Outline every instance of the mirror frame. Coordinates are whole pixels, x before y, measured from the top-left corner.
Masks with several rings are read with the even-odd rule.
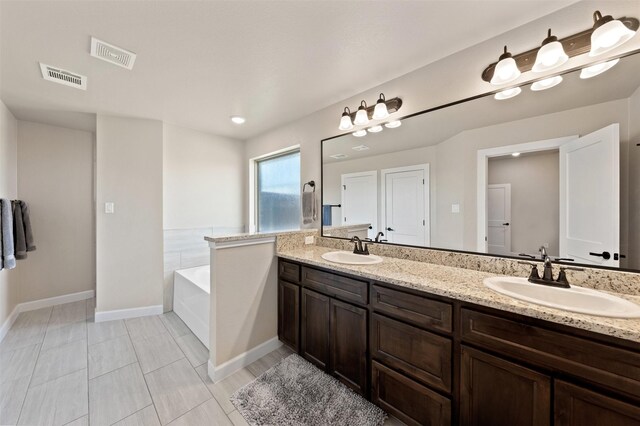
[[[557,73],[546,75],[542,77],[524,81],[518,84],[504,87],[491,91],[447,103],[395,118],[397,120],[403,120],[475,100],[487,97],[510,88],[527,86],[537,81],[558,75],[564,75],[576,72],[590,65],[589,63],[562,71]],[[435,247],[417,246],[386,242],[380,242],[379,244],[400,247],[406,247],[414,249],[432,250],[474,255],[497,258],[503,258],[521,261],[532,261],[541,262],[541,259],[526,259],[521,257],[478,252],[477,251],[459,250]],[[349,131],[336,135],[322,139],[320,145],[320,180],[321,184],[320,193],[321,201],[320,205],[322,208],[324,197],[324,142],[348,135],[353,132]],[[603,266],[569,262],[563,261],[555,261],[552,263],[562,265],[573,266],[622,272],[640,273],[640,269],[632,269],[619,267]],[[597,63],[617,59],[622,59],[629,56],[640,54],[640,49],[636,49],[628,52],[600,59],[591,63]],[[323,210],[321,207],[320,216],[320,236],[324,238],[328,238],[340,240],[349,240],[347,238],[324,235],[322,223],[323,221]]]

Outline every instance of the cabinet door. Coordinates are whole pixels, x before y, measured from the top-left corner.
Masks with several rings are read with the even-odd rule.
[[[300,314],[300,286],[284,281],[279,281],[278,290],[278,335],[280,340],[286,345],[293,349],[296,353],[299,352]]]
[[[632,405],[568,383],[556,379],[554,386],[555,414],[555,426],[572,426],[595,425],[618,426],[640,426],[640,406]]]
[[[460,398],[460,421],[462,425],[523,426],[546,426],[550,424],[551,414],[550,410],[551,400],[550,378],[532,370],[473,349],[462,346]]]
[[[301,335],[302,355],[308,360],[324,370],[328,370],[329,358],[329,342],[330,320],[330,298],[310,290],[302,288],[302,331]]]
[[[338,379],[358,393],[365,395],[367,387],[367,310],[331,298],[331,371]]]

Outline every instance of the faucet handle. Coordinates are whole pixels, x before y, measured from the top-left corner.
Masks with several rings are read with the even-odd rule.
[[[532,255],[524,253],[519,253],[518,256],[522,257],[526,257],[531,259],[535,259],[536,257]]]
[[[575,271],[584,271],[584,269],[583,268],[568,266],[560,266],[560,271],[564,271],[568,270]]]
[[[539,273],[537,268],[539,264],[530,262],[519,261],[518,263],[520,264],[527,265],[532,267],[530,274],[528,278],[529,281],[534,280],[539,280],[540,278]]]

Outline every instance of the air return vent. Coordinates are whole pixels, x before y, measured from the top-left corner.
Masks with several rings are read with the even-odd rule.
[[[344,159],[348,157],[348,155],[342,154],[335,154],[330,156],[331,157],[335,159]]]
[[[87,82],[87,77],[64,69],[40,63],[40,66],[43,78],[46,80],[76,88],[83,90],[86,90]]]
[[[95,57],[124,68],[130,70],[133,68],[136,58],[136,54],[126,50],[92,37],[91,40],[91,56]]]

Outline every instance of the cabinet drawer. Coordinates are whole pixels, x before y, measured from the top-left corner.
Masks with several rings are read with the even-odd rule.
[[[368,303],[368,293],[367,282],[358,280],[306,267],[302,267],[302,281],[303,285],[321,292],[327,295],[336,297],[343,300],[365,305]]]
[[[624,349],[558,332],[467,309],[461,309],[461,337],[464,342],[473,343],[551,370],[564,372],[630,395],[636,398],[640,397],[640,350],[636,351]]]
[[[424,383],[446,392],[451,392],[452,372],[452,339],[445,338],[377,314],[372,314],[370,342],[372,357],[395,369],[400,371]]]
[[[296,283],[300,283],[300,266],[296,264],[282,260],[279,260],[279,277],[290,281]]]
[[[374,361],[372,361],[372,398],[373,402],[408,425],[419,425],[442,426],[451,424],[451,401],[426,387]]]
[[[432,329],[449,333],[452,331],[452,305],[447,303],[441,302],[376,285],[371,286],[371,303],[374,310],[405,321],[421,327]]]

